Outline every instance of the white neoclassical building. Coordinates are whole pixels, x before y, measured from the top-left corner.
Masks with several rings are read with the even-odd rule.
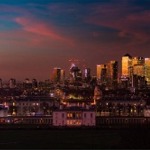
[[[74,100],[71,102],[69,102],[65,105],[61,105],[59,109],[54,111],[53,112],[53,126],[73,126],[71,127],[80,126],[95,126],[96,115],[95,111],[96,110],[89,105],[88,105],[83,102],[82,103],[76,102]]]

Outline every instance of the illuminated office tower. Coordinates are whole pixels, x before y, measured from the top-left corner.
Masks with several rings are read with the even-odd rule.
[[[105,85],[107,84],[107,69],[106,64],[104,68],[102,68],[101,73],[101,83]]]
[[[132,84],[132,87],[137,88],[139,89],[144,87],[145,85],[145,69],[143,64],[136,64],[138,65],[134,65],[133,68]]]
[[[143,57],[132,57],[132,65],[131,70],[132,68],[132,74],[130,75],[134,75],[141,76],[141,77],[145,75],[144,68],[144,62],[145,62]]]
[[[91,76],[91,69],[86,67],[85,69],[84,67],[83,74],[83,79],[86,83],[87,82],[91,81],[92,77]]]
[[[113,87],[117,87],[118,79],[118,62],[116,61],[110,61],[107,65],[107,81],[109,86]]]
[[[136,64],[138,65],[134,65],[133,68],[133,75],[138,75],[136,76],[144,77],[145,76],[145,72],[144,65],[140,64]]]
[[[96,72],[97,76],[96,74],[97,79],[100,79],[101,71],[101,65],[97,65]]]
[[[127,54],[123,56],[122,59],[122,76],[127,77],[129,77],[130,79],[132,72],[132,57],[128,54]]]
[[[82,79],[82,75],[81,70],[77,67],[79,66],[77,66],[73,63],[72,62],[70,69],[70,75],[71,81],[78,81]]]
[[[132,66],[139,64],[138,63],[138,57],[132,57]]]
[[[136,89],[141,89],[145,87],[146,86],[145,77],[145,68],[143,58],[142,59],[138,59],[138,64],[134,65],[133,68],[132,84],[132,88],[133,87]]]
[[[146,60],[142,57],[138,57],[138,64],[140,65],[144,65],[145,61]]]
[[[148,84],[150,87],[150,58],[145,58],[145,77],[147,82],[147,86]]]
[[[89,80],[90,80],[91,76],[91,69],[89,68],[84,68],[83,73],[83,78]]]
[[[132,57],[132,66],[137,65],[144,65],[144,58],[142,57]]]
[[[65,79],[65,70],[61,69],[60,78],[60,79],[63,83]]]
[[[97,79],[100,80],[101,80],[102,76],[102,72],[105,72],[101,70],[107,69],[106,68],[106,65],[104,64],[100,64],[102,65],[97,65]]]
[[[145,77],[144,62],[145,62],[143,57],[132,57],[132,62],[131,73],[130,82],[132,86],[133,87],[138,88],[143,87],[144,83],[145,85],[144,79],[145,81]]]
[[[55,82],[60,82],[61,78],[61,68],[54,68],[52,74],[52,80]]]

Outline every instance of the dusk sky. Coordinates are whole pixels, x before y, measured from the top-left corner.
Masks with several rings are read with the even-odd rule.
[[[121,57],[128,52],[132,56],[137,56],[150,57],[150,0],[0,0],[0,77],[3,80],[8,80],[11,78],[15,78],[18,80],[23,80],[28,77],[29,79],[35,78],[39,80],[49,79],[53,67],[60,67],[65,70],[69,69],[70,65],[69,59],[76,59],[80,60],[80,64],[84,64],[92,69],[93,74],[95,74],[97,64],[101,64],[106,63],[111,60],[118,60],[120,66]]]

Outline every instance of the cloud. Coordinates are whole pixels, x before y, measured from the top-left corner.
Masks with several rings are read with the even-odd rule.
[[[120,2],[117,4],[105,4],[96,6],[92,6],[91,11],[92,13],[85,19],[87,23],[93,24],[99,26],[101,26],[116,30],[117,34],[117,35],[119,38],[128,39],[127,41],[129,46],[138,44],[142,44],[147,43],[150,39],[149,33],[150,27],[150,11],[148,10],[144,10],[138,6],[130,6],[129,1],[125,1],[127,2],[123,4]]]
[[[24,31],[35,34],[41,36],[49,38],[53,40],[55,40],[59,42],[66,43],[64,44],[72,45],[73,43],[74,42],[70,40],[63,36],[58,33],[60,31],[58,31],[51,25],[49,25],[44,22],[39,21],[35,20],[32,20],[28,18],[18,17],[19,18],[15,18],[16,23],[20,24],[22,27]],[[32,40],[35,42],[38,40]]]

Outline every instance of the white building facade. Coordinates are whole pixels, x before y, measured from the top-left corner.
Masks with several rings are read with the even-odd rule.
[[[95,126],[96,124],[96,111],[95,106],[94,99],[89,99],[85,97],[81,94],[81,93],[85,90],[81,89],[77,91],[77,89],[71,88],[72,91],[67,94],[64,92],[66,94],[64,94],[65,96],[61,99],[60,103],[60,107],[58,109],[54,110],[52,114],[53,122],[53,126],[65,126],[72,127],[89,126]]]
[[[79,108],[74,109],[70,107],[69,109],[64,109],[60,110],[62,109],[55,111],[53,111],[53,126],[94,126],[96,125],[95,121],[96,116],[95,116],[96,114],[94,110],[90,109],[86,110],[88,109],[82,109],[84,110],[77,109]]]

